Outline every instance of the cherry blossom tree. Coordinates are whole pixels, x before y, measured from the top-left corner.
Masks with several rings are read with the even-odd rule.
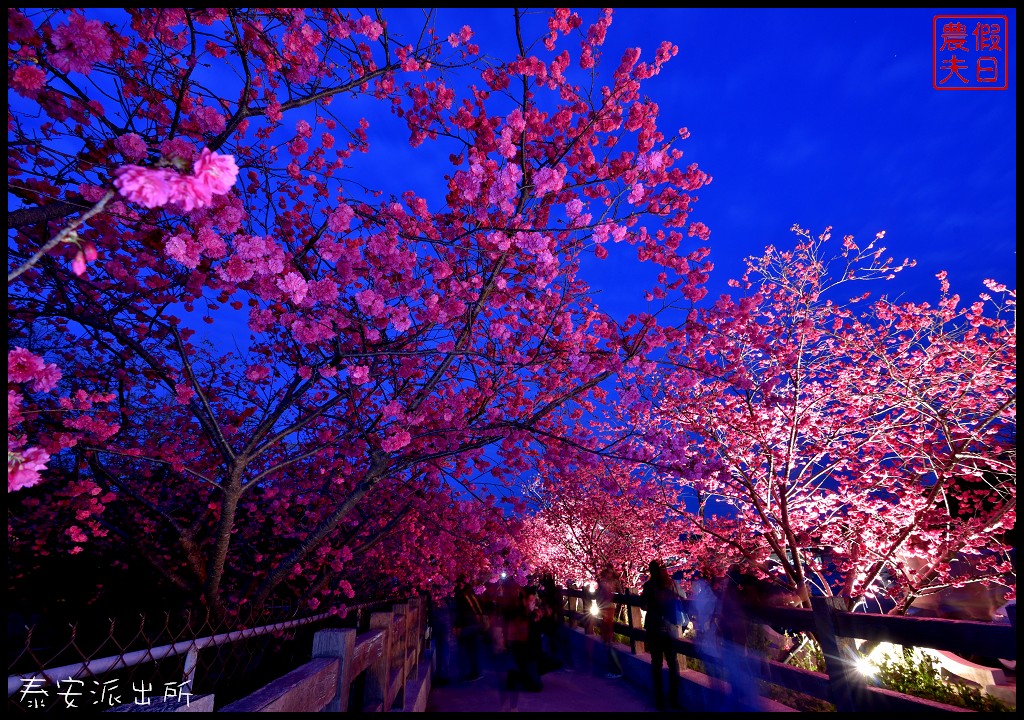
[[[498,493],[473,480],[483,473],[513,482],[530,469],[542,445],[569,441],[575,419],[604,399],[608,382],[647,367],[647,357],[667,341],[653,315],[614,318],[597,306],[581,269],[584,259],[632,252],[661,271],[648,296],[693,302],[704,295],[708,229],[688,219],[694,192],[711,180],[694,165],[681,165],[684,129],[666,136],[657,127],[659,107],[640,90],[677,52],[665,42],[647,59],[633,48],[607,66],[601,53],[613,12],[556,10],[544,20],[509,10],[507,34],[519,44],[507,57],[482,55],[469,26],[440,30],[429,13],[417,28],[373,14],[335,9],[128,9],[124,11],[9,9],[9,193],[21,204],[9,211],[9,347],[29,364],[9,378],[9,408],[31,401],[38,410],[16,430],[27,438],[9,473],[12,509],[8,540],[23,579],[42,553],[73,553],[150,565],[169,586],[218,615],[284,598],[308,605],[349,596],[353,579],[392,569],[416,583],[430,583],[437,572],[412,570],[420,561],[492,569],[508,561],[511,545],[500,538]],[[374,152],[371,123],[388,111],[406,128],[408,160],[437,173],[426,185],[384,193],[352,172],[361,154]],[[54,365],[74,413],[42,403]],[[457,517],[474,541],[455,542]],[[400,533],[423,544],[394,543]],[[437,149],[451,164],[436,168]]]
[[[786,252],[770,246],[763,257],[749,260],[739,300],[724,295],[707,311],[688,318],[692,349],[650,387],[665,389],[644,412],[647,431],[641,457],[670,469],[663,475],[690,498],[679,510],[698,542],[719,546],[721,553],[767,570],[771,558],[791,588],[806,593],[811,583],[822,592],[849,598],[852,607],[864,598],[888,596],[895,612],[904,612],[917,597],[956,585],[998,583],[1016,592],[1006,532],[1015,525],[1015,292],[992,282],[976,302],[963,307],[942,272],[937,304],[900,302],[883,297],[869,304],[867,292],[845,304],[832,299],[852,282],[889,279],[912,263],[886,259],[881,234],[863,248],[848,236],[835,251],[829,230],[816,238],[796,227],[797,245]]]
[[[526,501],[531,510],[526,515],[519,545],[521,552],[533,566],[546,569],[563,582],[584,580],[595,582],[604,564],[610,562],[619,572],[625,587],[639,590],[640,580],[652,559],[674,559],[679,547],[679,534],[686,529],[686,524],[665,509],[670,503],[671,487],[655,484],[629,464],[597,461],[584,456],[569,472],[563,468],[542,474],[527,488]]]

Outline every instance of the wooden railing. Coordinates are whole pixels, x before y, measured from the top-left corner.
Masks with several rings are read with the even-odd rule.
[[[349,712],[425,711],[430,686],[429,662],[424,662],[427,613],[425,598],[416,598],[370,614],[368,630],[361,632],[356,628],[319,630],[314,634],[310,661],[270,683],[254,693],[220,708],[221,712]],[[113,711],[213,711],[214,695],[202,695],[171,703],[119,706]]]
[[[814,672],[766,659],[761,662],[761,678],[766,682],[834,704],[839,712],[870,711],[964,711],[959,708],[894,692],[870,685],[852,661],[861,655],[857,650],[857,640],[933,649],[964,655],[976,655],[1015,661],[1017,656],[1015,606],[1008,608],[1010,624],[845,612],[840,598],[813,597],[812,609],[748,607],[748,615],[753,620],[795,632],[808,632],[815,636],[825,656],[826,673]],[[643,651],[644,631],[641,626],[640,597],[634,594],[615,595],[615,603],[626,606],[628,623],[616,623],[616,633],[628,637],[633,655]],[[571,625],[592,626],[589,610],[593,595],[583,590],[564,590],[566,618]],[[683,670],[681,688],[683,706],[692,709],[717,685],[699,673]],[[700,659],[694,640],[676,639],[673,643],[678,654]],[[723,693],[729,689],[718,685],[717,690]]]
[[[425,663],[421,668],[427,624],[425,601],[421,598],[392,606],[391,610],[371,613],[369,631],[358,634],[356,629],[331,629],[319,631],[314,635],[311,661],[269,684],[255,693],[223,707],[223,712],[282,712],[357,711],[368,712],[407,711],[424,712],[430,687],[430,674]]]
[[[369,615],[369,629],[362,632],[355,628],[321,630],[314,634],[311,660],[252,694],[219,709],[226,712],[382,712],[395,711],[424,712],[430,690],[432,657],[427,653],[427,604],[421,597]],[[1015,608],[1011,608],[1009,625],[977,622],[844,612],[835,598],[812,598],[812,609],[749,607],[751,619],[795,632],[813,633],[825,656],[826,672],[814,672],[770,660],[761,662],[761,680],[833,704],[839,712],[963,711],[963,709],[870,686],[851,661],[858,656],[856,640],[880,642],[1013,660],[1017,657]],[[714,709],[714,695],[729,692],[728,686],[694,670],[683,669],[680,682],[680,705],[694,711]],[[613,600],[626,608],[627,623],[616,623],[616,633],[628,638],[632,655],[643,653],[645,633],[641,626],[640,597],[633,594],[617,594]],[[594,629],[589,609],[594,596],[583,590],[563,590],[565,621],[577,633]],[[674,645],[678,655],[701,658],[693,640],[676,639]],[[213,695],[193,698],[191,710],[213,710]],[[138,711],[170,709],[158,703],[152,707],[122,706],[114,710]],[[650,682],[648,666],[629,679]]]

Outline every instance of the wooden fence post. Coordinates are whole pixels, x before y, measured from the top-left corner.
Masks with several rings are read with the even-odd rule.
[[[863,678],[854,663],[859,656],[854,639],[837,636],[834,617],[836,612],[846,610],[845,600],[840,597],[825,597],[815,596],[811,598],[816,636],[825,658],[826,670],[829,677],[829,690],[832,701],[838,712],[855,712],[869,709],[861,706],[866,694]]]
[[[639,608],[635,607],[631,604],[627,604],[627,611],[628,623],[632,629],[642,629],[642,616]],[[631,654],[636,655],[645,651],[645,645],[643,641],[636,640],[631,632],[630,639]]]
[[[392,627],[393,613],[389,611],[373,612],[370,617],[370,629],[381,629],[384,635],[382,645],[381,655],[371,664],[367,673],[365,693],[365,700],[367,705],[373,705],[379,702],[384,712],[390,711],[390,697],[389,699],[392,652]]]
[[[349,708],[350,687],[353,679],[352,674],[353,659],[355,648],[356,630],[349,628],[344,629],[329,629],[317,631],[314,635],[312,658],[337,658],[339,662],[337,677],[337,689],[334,698],[325,706],[324,711],[331,712],[347,712]]]
[[[424,597],[418,597],[413,599],[411,605],[413,609],[413,620],[410,631],[415,651],[415,659],[413,676],[418,678],[419,670],[419,664],[424,652],[426,616],[427,612]]]
[[[396,696],[399,708],[404,708],[405,698],[405,688],[409,675],[409,663],[410,607],[409,603],[393,604],[393,609],[397,628],[396,633],[397,637],[393,640],[392,644],[396,657],[393,666],[397,665],[399,678],[398,683],[398,692]]]

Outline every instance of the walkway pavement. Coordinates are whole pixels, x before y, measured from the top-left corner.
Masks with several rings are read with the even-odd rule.
[[[510,692],[505,689],[505,671],[501,668],[505,658],[484,649],[483,678],[473,682],[458,682],[438,686],[435,682],[428,700],[426,712],[615,712],[624,713],[657,711],[647,693],[631,685],[624,679],[608,679],[597,668],[581,667],[579,663],[571,669],[547,672],[542,677],[543,688],[538,692]]]

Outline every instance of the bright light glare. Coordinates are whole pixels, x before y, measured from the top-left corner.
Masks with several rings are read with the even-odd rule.
[[[893,655],[897,647],[887,642],[879,642],[874,647],[866,656],[860,656],[853,660],[854,668],[866,677],[872,678],[877,675],[880,665]]]
[[[862,657],[855,660],[855,667],[861,674],[867,677],[874,677],[878,669],[871,660],[870,658]]]
[[[596,599],[592,601],[590,612],[591,614],[596,617],[600,616],[601,611]]]
[[[506,571],[502,571],[500,575],[502,580],[507,578],[507,573]]]

